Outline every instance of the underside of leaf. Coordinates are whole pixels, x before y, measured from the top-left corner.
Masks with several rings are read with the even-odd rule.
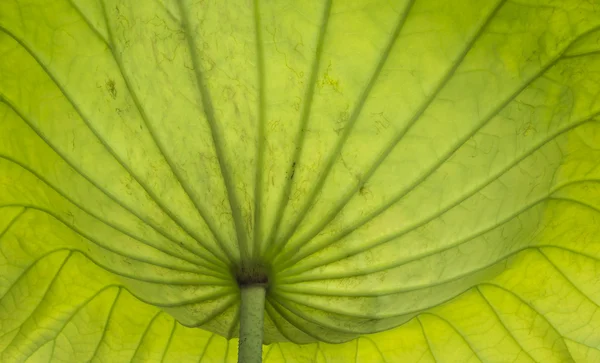
[[[323,0],[319,1],[271,0],[155,0],[139,4],[129,0],[0,0],[0,362],[234,362],[237,358],[242,289],[258,285],[265,288],[262,362],[600,362],[600,2],[573,0]]]

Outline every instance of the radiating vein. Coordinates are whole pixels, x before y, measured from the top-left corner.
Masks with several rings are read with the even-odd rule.
[[[228,252],[223,242],[216,232],[216,228],[211,221],[207,217],[207,213],[192,195],[191,189],[187,184],[175,164],[166,153],[166,148],[158,137],[150,120],[138,97],[124,68],[120,54],[115,51],[115,44],[111,26],[109,22],[104,0],[100,1],[103,11],[103,15],[106,23],[109,39],[108,48],[114,59],[121,76],[124,81],[133,102],[159,152],[169,167],[173,175],[189,199],[195,207],[199,215],[206,224],[222,251],[228,258],[221,256],[219,252],[208,245],[202,242],[202,238],[199,237],[192,227],[188,226],[184,221],[167,207],[163,203],[153,191],[142,182],[141,178],[136,178],[136,180],[169,217],[174,221],[189,235],[196,240],[198,244],[215,256],[219,260],[224,263],[232,262],[232,257]],[[115,152],[114,156],[116,160],[119,160]]]
[[[313,59],[310,72],[310,78],[306,87],[304,97],[304,101],[295,140],[292,145],[296,145],[292,160],[293,165],[298,161],[303,149],[307,126],[312,106],[313,98],[318,76],[318,71],[323,51],[325,37],[330,17],[331,7],[332,0],[325,0],[322,17],[317,38],[317,45]],[[292,182],[291,178],[286,178],[284,186],[279,197],[279,202],[272,227],[270,228],[270,232],[265,244],[265,251],[261,251],[261,255],[266,254],[264,259],[270,259],[270,248],[274,242],[280,229],[284,212],[287,206],[292,186]]]
[[[311,309],[319,310],[325,312],[350,318],[365,319],[381,320],[390,318],[394,318],[411,315],[415,315],[425,310],[437,306],[453,299],[455,296],[446,299],[441,302],[437,302],[430,306],[411,310],[400,313],[390,314],[384,314],[378,313],[377,315],[368,313],[363,310],[359,313],[349,312],[344,310],[335,304],[329,305],[321,305],[310,302],[312,294],[301,292],[290,292],[284,291],[283,293],[279,292],[273,292],[271,295],[279,301],[284,300],[288,300],[298,305],[301,305]],[[458,295],[472,288],[470,286],[457,294]]]
[[[289,257],[279,256],[279,260],[284,260],[281,262],[275,261],[276,265],[285,265],[289,266],[306,257],[333,243],[374,219],[392,206],[429,177],[445,163],[464,143],[485,126],[488,122],[511,102],[534,81],[562,59],[562,55],[569,49],[569,47],[586,34],[600,27],[598,27],[580,35],[568,44],[551,60],[528,78],[516,89],[503,100],[474,127],[474,129],[464,135],[423,174],[414,181],[400,193],[382,206],[346,228],[339,234],[324,242],[312,247],[304,252],[300,253],[298,249],[290,249],[291,253]],[[319,233],[321,232],[325,225],[323,225],[313,231],[308,237],[301,240],[297,245],[302,246]],[[595,114],[586,118],[583,122],[599,115]],[[373,172],[377,168],[377,162],[374,167]],[[441,90],[440,86],[435,94]],[[446,81],[450,78],[451,74],[447,77]],[[372,175],[371,172],[365,175]]]
[[[37,206],[25,204],[7,204],[3,205],[0,205],[0,207],[23,207],[31,210],[35,210],[47,214],[86,240],[96,245],[101,248],[121,256],[134,260],[169,269],[174,270],[191,273],[198,273],[198,269],[191,269],[179,266],[176,267],[165,264],[158,261],[154,261],[141,258],[122,252],[107,245],[104,245],[94,238],[75,226],[70,224],[57,214],[52,211]],[[220,271],[202,270],[203,274],[220,278],[228,276],[227,274],[220,273]]]
[[[255,260],[260,253],[261,249],[260,231],[262,214],[262,199],[263,197],[262,188],[264,176],[263,175],[265,146],[265,111],[265,69],[261,19],[260,12],[259,0],[254,0],[254,16],[255,36],[257,60],[258,93],[258,128],[257,151],[257,156],[255,176],[254,205],[254,214],[253,243],[250,251],[251,259]]]
[[[271,353],[272,349],[274,345],[275,344],[271,344],[267,347],[266,352],[264,358],[264,362],[268,362],[269,357]]]
[[[298,344],[301,342],[295,339],[294,339],[286,333],[284,329],[281,327],[280,323],[274,314],[273,309],[271,302],[267,299],[266,303],[265,304],[265,312],[270,319],[273,323],[278,332],[286,339],[291,342]],[[287,321],[283,316],[282,317],[283,320]]]
[[[566,282],[570,285],[581,295],[588,301],[595,305],[596,309],[600,308],[600,304],[592,299],[586,294],[567,276],[544,252],[541,248],[536,248],[536,250],[561,276]]]
[[[24,269],[21,272],[16,278],[10,285],[2,296],[0,296],[0,300],[1,302],[12,289],[16,284],[20,282],[22,278],[26,276],[26,274],[30,272],[37,264],[40,261],[45,257],[47,257],[52,254],[59,251],[53,251],[50,253],[48,253],[42,256],[42,257],[35,261]],[[66,258],[70,256],[70,253],[66,253]]]
[[[27,207],[21,207],[21,210],[13,217],[2,231],[0,231],[0,242],[1,242],[4,236],[21,217],[26,213],[27,209]]]
[[[365,86],[351,115],[345,125],[341,135],[336,144],[333,150],[328,157],[323,172],[319,174],[316,182],[301,208],[299,213],[288,232],[281,238],[277,242],[272,252],[269,256],[277,255],[284,246],[286,241],[290,238],[305,217],[316,197],[321,191],[324,184],[333,166],[336,159],[341,153],[341,151],[362,111],[366,102],[384,67],[411,10],[414,0],[409,0],[400,15],[390,38],[369,80]],[[303,130],[306,128],[303,124]]]
[[[370,297],[377,297],[381,295],[377,294],[370,295],[366,294],[336,294],[332,292],[328,293],[321,293],[317,291],[297,291],[281,289],[287,294],[283,295],[275,291],[271,294],[278,297],[279,300],[289,300],[297,304],[306,306],[310,308],[324,311],[344,316],[355,318],[386,319],[412,315],[437,306],[442,305],[469,290],[473,287],[468,285],[468,287],[445,299],[423,307],[405,311],[399,313],[375,314],[377,315],[363,313],[361,314],[347,312],[339,309],[334,306],[322,306],[310,303],[310,296],[341,296],[357,298]],[[553,245],[535,245],[521,249],[507,255],[494,263],[500,262],[504,259],[509,258],[519,253],[524,251],[554,248],[590,259],[600,264],[600,258],[586,253],[561,246]],[[423,287],[425,288],[444,284],[452,281],[445,281],[443,282]],[[398,292],[400,293],[413,291],[416,289],[409,289],[411,290]],[[475,285],[488,284],[486,281]],[[294,295],[302,296],[306,298],[294,297]]]
[[[562,337],[562,339],[565,343],[568,341],[575,344],[581,345],[588,348],[598,351],[600,351],[599,347],[597,346],[592,346],[592,345],[577,341],[574,340],[566,337]],[[567,352],[568,350],[570,356],[570,352],[567,348]],[[573,358],[572,361],[574,361]]]
[[[593,50],[595,51],[584,52],[571,54],[564,56],[565,60],[567,58],[574,58],[586,56],[591,56],[598,55],[600,54],[600,50]]]
[[[96,357],[98,353],[100,347],[104,339],[109,328],[109,325],[111,321],[112,315],[116,306],[116,304],[118,300],[121,293],[121,289],[119,289],[112,303],[108,313],[107,316],[106,322],[102,331],[102,333],[97,345],[96,346],[92,355],[90,361],[93,361]]]
[[[514,342],[520,347],[522,352],[528,356],[533,362],[539,362],[533,358],[529,352],[523,346],[508,327],[497,311],[488,299],[483,293],[479,287],[475,287],[475,289],[489,307],[491,311],[494,315],[497,320],[503,328],[511,337]]]
[[[238,323],[240,322],[240,305],[236,303],[235,307],[236,311],[233,315],[234,317],[231,322],[231,324],[228,330],[227,336],[228,340],[235,336],[236,327],[239,332],[239,327]]]
[[[220,170],[225,186],[234,222],[241,261],[248,261],[248,243],[243,225],[242,211],[237,197],[235,193],[236,188],[234,182],[230,169],[226,161],[224,151],[225,143],[223,139],[222,132],[219,128],[216,118],[210,93],[206,85],[200,62],[196,53],[194,43],[192,37],[193,33],[189,21],[189,15],[185,8],[182,0],[177,1],[180,12],[186,41],[192,62],[197,86],[199,92],[204,113],[208,122]],[[232,252],[227,252],[231,263],[240,263]],[[223,250],[228,251],[222,241]]]
[[[211,334],[206,343],[205,346],[204,346],[199,358],[198,363],[202,363],[202,361],[207,351],[210,344],[215,336],[214,332],[213,334]]]
[[[600,208],[586,202],[572,198],[566,197],[550,197],[549,199],[559,202],[562,201],[562,202],[566,202],[576,204],[591,210],[595,212],[600,213]]]
[[[163,205],[152,190],[136,175],[132,171],[122,160],[91,124],[66,88],[61,85],[57,78],[30,47],[8,30],[0,25],[0,31],[4,32],[20,45],[35,61],[44,71],[64,96],[65,98],[77,113],[86,126],[103,146],[119,164],[142,188],[151,198],[157,206],[191,237],[196,239],[193,235],[189,233],[178,219],[174,217],[167,207]],[[102,187],[73,163],[67,155],[59,150],[24,114],[11,102],[0,94],[0,101],[9,106],[43,141],[75,171],[87,181],[113,201],[160,234],[166,238],[176,243],[183,244],[181,241],[177,241],[166,231],[161,227],[147,220],[141,216],[131,208],[122,203],[118,198],[106,189]],[[199,255],[198,252],[193,252],[198,256],[219,266],[219,263],[206,256]]]
[[[426,333],[423,322],[421,320],[418,316],[416,319],[421,329],[423,336],[425,339],[427,346],[428,349],[435,363],[439,362],[432,348],[432,346],[428,336]]]
[[[117,288],[121,291],[125,291],[133,297],[143,303],[149,306],[156,308],[180,308],[189,305],[197,304],[205,302],[208,300],[215,299],[231,294],[231,292],[223,293],[216,293],[208,295],[201,297],[197,297],[185,300],[175,302],[171,302],[167,303],[158,301],[151,301],[144,298],[138,295],[133,291],[125,285],[121,284],[116,284],[112,283],[104,286],[101,290],[105,290],[111,288]]]
[[[256,181],[255,188],[255,192],[254,225],[254,236],[252,242],[245,241],[244,239],[240,238],[240,234],[244,233],[239,231],[244,229],[241,226],[242,221],[241,219],[241,209],[237,207],[239,207],[239,201],[235,200],[237,199],[234,193],[234,189],[230,189],[229,187],[232,181],[228,181],[227,175],[229,175],[228,170],[225,169],[226,165],[221,164],[221,160],[219,158],[219,162],[221,166],[221,171],[223,178],[227,191],[229,199],[230,208],[234,214],[234,220],[236,232],[238,235],[238,242],[242,257],[243,260],[244,256],[245,258],[244,253],[249,256],[254,257],[255,252],[262,252],[262,247],[259,242],[261,242],[257,236],[259,236],[259,232],[258,232],[260,224],[259,224],[261,216],[262,211],[260,210],[261,202],[260,198],[257,196],[262,193],[260,186],[262,182],[263,174],[262,176],[261,168],[263,163],[262,154],[264,153],[262,139],[264,132],[264,119],[263,121],[264,113],[264,98],[263,100],[264,93],[263,86],[264,71],[261,67],[265,66],[260,62],[264,63],[264,60],[262,60],[262,49],[258,49],[261,45],[260,39],[259,31],[259,27],[258,2],[260,0],[254,0],[255,10],[257,18],[255,19],[256,23],[257,49],[260,51],[258,56],[259,60],[258,63],[260,64],[258,72],[259,72],[259,119],[259,127],[260,127],[258,144],[257,144],[259,159],[257,163],[257,168],[255,176]],[[269,244],[276,243],[277,252],[274,253],[278,257],[282,257],[280,261],[282,266],[288,265],[292,265],[294,263],[291,261],[297,261],[303,258],[293,254],[289,255],[279,255],[280,249],[283,248],[284,244],[289,236],[292,236],[296,230],[302,222],[312,206],[312,203],[316,195],[321,191],[322,187],[326,181],[327,175],[323,176],[320,176],[318,180],[316,185],[313,190],[310,201],[305,204],[297,220],[294,221],[290,232],[286,234],[282,240],[277,240],[278,233],[282,223],[283,213],[288,206],[289,199],[289,195],[291,190],[292,182],[286,179],[286,184],[285,188],[289,189],[286,194],[284,190],[285,197],[280,199],[279,212],[282,212],[277,214],[277,218],[279,218],[271,230],[272,234],[267,241],[267,247]],[[564,249],[568,250],[565,248],[554,246],[543,246],[539,245],[537,246],[529,246],[517,251],[512,252],[515,254],[521,252],[525,250],[534,248],[538,250],[558,271],[560,273],[574,286],[576,290],[583,294],[584,293],[568,279],[565,274],[560,271],[557,266],[552,263],[549,259],[543,252],[541,248],[543,247]],[[103,340],[108,329],[112,314],[120,294],[122,290],[119,288],[117,295],[114,300],[111,306],[105,326],[102,335],[94,352],[94,357],[98,352],[101,344]],[[306,319],[294,311],[288,308],[283,304],[278,302],[278,300],[274,297],[272,297],[277,295],[275,293],[271,298],[274,302],[272,309],[279,311],[280,307],[286,314],[286,316],[295,315],[302,319]],[[596,212],[600,212],[599,208],[581,201],[570,198],[564,197],[547,197],[543,199],[559,201],[563,201],[576,203],[589,208],[596,211]],[[440,319],[450,326],[463,340],[478,358],[477,353],[469,343],[466,338],[454,325],[445,319],[441,317],[431,313],[431,315]],[[192,46],[193,42],[191,38],[192,37],[189,24],[184,24],[184,28],[186,28],[187,32],[187,38],[189,47],[192,54],[193,61],[195,56],[194,47]],[[34,207],[23,205],[23,211],[15,219],[10,222],[8,227],[3,231],[0,232],[0,240],[13,223],[24,213],[29,209],[35,209]],[[340,205],[339,210],[332,216],[331,220],[327,219],[327,223],[323,224],[322,228],[324,228],[345,206],[350,199],[352,195],[356,194],[357,189],[355,189],[345,202]],[[441,164],[438,165],[428,173],[425,174],[422,179],[418,180],[414,186],[417,186],[433,174],[433,173]],[[174,322],[174,325],[171,331],[171,335],[162,356],[163,360],[169,345],[173,336],[176,326],[176,322]],[[123,68],[121,66],[120,62],[115,54],[115,50],[110,45],[109,47],[118,64],[119,62],[119,66],[124,79],[125,75]],[[199,83],[200,92],[206,92],[208,96],[207,96],[210,102],[210,95],[208,89],[205,85]],[[301,129],[299,133],[299,137],[301,141],[299,144],[301,149],[304,143],[304,138],[303,134],[305,129]],[[204,347],[200,360],[202,360],[210,342],[214,335],[211,335],[208,341]],[[195,69],[197,78],[202,79],[202,75],[200,74],[201,70],[198,64],[196,64]],[[216,141],[215,134],[219,136],[217,131],[213,135],[213,139],[216,149],[218,149],[222,143]],[[186,14],[183,4],[183,0],[179,0],[179,5],[182,12],[183,17],[185,18]],[[420,324],[427,342],[430,351],[433,356],[433,351],[431,351],[431,346],[430,346],[422,324],[418,318],[419,324]],[[162,154],[166,161],[171,167],[173,173],[176,173],[176,169],[171,166],[166,154],[161,150]],[[333,155],[331,161],[327,165],[325,174],[329,174],[331,168],[333,164]],[[377,168],[382,164],[385,157],[379,159],[379,163],[372,167],[373,174]],[[196,204],[192,197],[190,193],[185,190],[185,185],[182,184],[182,180],[178,180],[186,192],[191,201]],[[73,254],[74,250],[64,249],[70,251],[67,257],[63,262],[63,266],[67,261]],[[51,215],[55,218],[77,233],[74,229],[65,222],[57,217],[53,215]],[[490,306],[499,319],[499,316],[492,306],[482,293],[478,291]],[[134,102],[137,97],[133,92],[133,89],[128,86],[129,90],[132,95]],[[229,250],[223,245],[221,245],[224,254],[228,255]],[[140,113],[144,112],[141,108],[141,103],[135,103]],[[446,249],[454,247],[464,242],[459,241],[459,242],[449,247],[448,246],[444,247]],[[280,313],[283,319],[291,323],[289,324],[295,325],[292,321],[285,318],[282,313]],[[394,203],[398,201],[397,200],[382,209],[381,213],[388,208]],[[468,236],[471,238],[475,238],[480,235],[484,233],[480,231],[474,236],[476,237]],[[226,359],[229,346],[229,342],[227,342],[227,348],[225,351],[225,359]],[[294,160],[296,160],[298,156],[300,156],[301,152],[297,150]],[[407,233],[419,227],[412,228],[412,227],[402,233]],[[201,242],[194,237],[191,233],[190,236],[198,241],[199,244],[208,249],[208,247],[203,246]],[[340,151],[343,146],[345,139],[339,143]],[[363,105],[359,101],[358,113],[361,110]],[[235,214],[238,210],[240,214],[240,218],[236,219]],[[306,115],[307,121],[310,114],[310,107],[308,107],[307,116]],[[227,304],[227,308],[220,312],[219,314],[221,314],[231,307]],[[155,203],[156,203],[162,208],[159,201],[153,198]],[[218,236],[213,232],[214,237],[218,240],[216,241],[220,243]],[[439,253],[441,251],[436,251],[434,252],[428,252],[429,254],[428,256],[435,253]],[[215,255],[217,259],[217,263],[223,261],[219,259],[219,256]],[[178,225],[185,229],[185,227],[178,222],[174,220]],[[355,230],[352,225],[348,234]],[[235,327],[236,324],[235,321],[231,324],[231,328]],[[503,257],[503,259],[508,258],[512,256],[512,254]],[[417,122],[420,117],[419,115],[413,122]],[[443,210],[438,216],[446,212],[448,210]],[[300,326],[306,327],[306,324],[299,323]],[[358,339],[356,343],[357,345],[356,351],[358,354]],[[411,190],[410,188],[406,190],[407,195]],[[230,262],[232,261],[231,256],[227,256]],[[316,355],[321,350],[318,346]],[[331,244],[337,242],[337,240],[332,240]],[[48,213],[46,210],[37,209],[41,211]],[[343,277],[354,276],[356,275],[345,275]],[[214,123],[217,128],[218,124],[215,120]],[[373,220],[379,214],[372,216]],[[159,141],[156,141],[158,139],[154,139],[158,146]],[[475,194],[478,191],[474,191],[470,196]],[[398,196],[398,200],[405,196],[403,195],[399,197]],[[272,319],[275,325],[278,323],[273,319]],[[379,351],[379,347],[375,344],[374,345]],[[454,153],[456,150],[455,148],[450,154]],[[199,210],[198,211],[202,217],[204,217]],[[142,240],[136,239],[142,243],[144,243]],[[404,261],[405,264],[412,261]],[[126,171],[132,173],[125,167]],[[470,270],[468,274],[472,273],[474,272]],[[212,114],[212,104],[210,108]],[[269,302],[267,306],[272,306]],[[100,36],[102,34],[95,32]],[[208,114],[207,112],[207,118],[210,118]],[[476,132],[480,129],[477,129],[473,132]],[[288,270],[288,275],[290,274],[290,270]],[[323,276],[320,276],[320,279],[323,279]],[[403,134],[398,141],[402,138],[404,134]],[[120,203],[117,199],[115,202]],[[93,243],[97,243],[96,242],[89,240]],[[110,33],[110,25],[108,27]],[[105,40],[107,44],[110,42]],[[129,209],[128,212],[133,213]],[[206,223],[210,223],[205,219]],[[498,226],[497,222],[494,226]],[[101,248],[105,248],[104,247],[103,247],[98,244]],[[244,249],[244,248],[248,249],[244,252]],[[302,311],[301,315],[305,315]],[[509,334],[513,335],[509,330]],[[86,23],[89,20],[85,19]],[[152,135],[153,139],[156,136]],[[511,293],[516,296],[513,292],[509,292]],[[505,325],[505,327],[508,332],[508,329]],[[369,221],[368,218],[365,223]],[[153,229],[155,227],[149,226]],[[598,260],[596,257],[595,259],[597,262]],[[490,286],[496,286],[494,285],[490,284]],[[514,216],[518,215],[513,213]],[[306,280],[299,280],[302,281],[308,281]],[[55,282],[53,281],[50,286]],[[108,19],[106,24],[108,25]],[[318,62],[316,62],[316,63],[318,67]],[[310,96],[312,98],[312,92]],[[168,214],[170,212],[164,212]],[[322,229],[318,231],[317,232],[322,231]],[[370,245],[369,248],[373,248]],[[486,268],[492,265],[488,265]],[[372,273],[371,271],[366,273]],[[168,216],[173,219],[170,215]],[[488,227],[491,228],[496,228],[494,227]],[[307,241],[310,240],[311,236]],[[83,255],[87,256],[82,252]],[[148,121],[144,119],[145,122]],[[441,162],[442,164],[445,160]],[[420,223],[424,221],[419,221]],[[85,239],[86,237],[82,235]],[[301,271],[306,271],[305,269]],[[51,288],[49,286],[48,290]],[[547,318],[541,316],[545,319]],[[243,236],[246,238],[246,235]],[[177,256],[173,256],[176,257],[180,258]],[[314,89],[314,81],[313,84]],[[347,131],[348,133],[351,131]],[[136,217],[138,216],[134,214]],[[355,228],[359,228],[359,226]],[[170,237],[164,236],[168,238]],[[224,261],[225,263],[228,261]],[[503,289],[507,291],[509,290]],[[517,298],[521,298],[517,296]],[[153,319],[157,317],[155,316]],[[149,325],[147,329],[149,329]],[[210,250],[207,251],[211,252]],[[282,355],[283,357],[283,350]],[[105,15],[106,18],[106,12]],[[127,84],[127,78],[126,81]],[[195,207],[198,208],[198,206]],[[21,243],[21,241],[18,242]],[[221,264],[218,265],[221,266]],[[292,299],[289,300],[292,301]],[[141,339],[140,342],[141,345]]]
[[[149,241],[135,235],[127,231],[94,213],[93,211],[78,203],[63,192],[34,170],[14,159],[8,156],[0,154],[0,159],[3,159],[16,165],[30,173],[45,184],[63,198],[87,214],[113,229],[134,240],[168,255],[207,269],[210,270],[224,271],[223,267],[206,262],[204,259],[184,244],[178,244],[176,245],[191,253],[193,257],[200,257],[200,261],[182,254],[172,252],[157,245]],[[140,220],[148,225],[152,228],[152,226],[145,221]],[[178,243],[175,240],[170,240],[174,243]],[[167,235],[165,238],[169,238]]]
[[[230,287],[230,289],[222,289],[213,293],[199,297],[195,297],[171,303],[165,303],[158,301],[150,301],[141,297],[123,285],[119,285],[111,284],[106,286],[116,286],[124,289],[137,299],[149,305],[166,308],[180,307],[182,306],[201,303],[207,300],[219,298],[234,293],[233,286],[224,284],[220,285],[217,283],[204,283],[184,282],[147,279],[137,276],[130,276],[103,266],[89,256],[84,252],[79,250],[66,248],[58,248],[60,249],[51,250],[39,256],[22,271],[8,289],[6,293],[16,284],[33,268],[41,261],[50,256],[62,252],[67,252],[72,256],[76,253],[80,254],[89,261],[99,267],[113,274],[147,283],[174,286],[183,286],[187,287],[202,286],[217,286]],[[4,296],[0,296],[0,301],[2,300]]]
[[[389,143],[381,154],[367,170],[367,171],[361,178],[360,182],[342,197],[327,215],[322,218],[322,222],[312,228],[307,237],[304,238],[295,244],[295,246],[301,246],[318,234],[335,218],[359,190],[361,185],[367,182],[375,172],[383,163],[391,153],[396,146],[421,117],[452,77],[465,58],[471,48],[476,41],[483,33],[483,31],[504,2],[504,0],[500,0],[484,21],[481,26],[469,40],[464,48],[452,65],[440,80],[433,92],[428,96],[417,110],[414,115],[390,143]],[[378,215],[406,194],[423,180],[418,179],[403,191],[399,197],[393,198],[394,202],[388,203],[374,213],[368,215],[367,221]],[[277,256],[286,260],[290,259],[297,252],[292,252],[290,256]],[[289,251],[296,251],[293,247]],[[360,112],[362,107],[356,110]],[[437,169],[436,165],[433,170]],[[340,148],[344,145],[339,145]]]
[[[317,341],[316,346],[317,344],[316,350],[315,348],[315,353],[313,357],[312,362],[318,362],[317,359],[318,359],[318,355],[320,351],[320,342]]]
[[[197,328],[202,326],[219,316],[238,302],[236,294],[229,293],[229,297],[225,302],[221,304],[221,306],[211,312],[206,316],[200,320],[192,324],[179,323],[182,325],[189,328]],[[203,297],[202,302],[207,301]]]
[[[287,363],[287,359],[285,358],[285,354],[280,344],[281,343],[276,343],[278,348],[279,348],[281,355],[281,356],[283,359],[283,363]]]
[[[532,304],[514,292],[507,288],[498,284],[490,282],[485,282],[478,285],[481,286],[487,286],[498,289],[514,297],[518,300],[524,305],[526,306],[538,316],[546,322],[550,327],[564,342],[565,338],[546,316],[542,313],[537,310]],[[566,351],[573,362],[574,360],[571,355],[570,351],[567,349]]]
[[[114,285],[107,285],[99,290],[76,307],[70,315],[65,321],[63,325],[58,331],[53,339],[56,341],[58,337],[64,330],[70,321],[85,307],[104,292],[115,287],[119,292],[120,286]]]
[[[338,333],[354,335],[361,334],[368,334],[372,332],[371,330],[358,330],[345,328],[338,326],[336,326],[324,321],[321,321],[315,318],[310,314],[305,313],[300,310],[295,308],[285,301],[285,299],[280,300],[274,300],[278,304],[290,312],[302,319],[306,321],[316,325],[320,327],[324,327],[330,330]]]
[[[180,308],[186,306],[198,304],[205,303],[206,301],[219,299],[227,296],[234,295],[234,291],[231,289],[227,290],[223,290],[213,293],[198,297],[194,297],[186,299],[181,300],[176,302],[169,302],[151,301],[142,297],[135,293],[125,285],[121,285],[121,288],[128,292],[134,297],[140,301],[148,305],[161,308]],[[181,325],[188,326],[183,324]]]
[[[226,342],[226,347],[224,351],[223,362],[223,363],[227,363],[227,359],[229,347],[230,342],[228,339]]]
[[[41,303],[43,303],[46,297],[50,291],[54,286],[54,285],[61,273],[63,269],[66,264],[70,259],[73,253],[68,253],[67,255],[61,263],[57,270],[57,271],[50,281],[40,300],[38,304],[27,317],[25,321],[29,320],[38,312]],[[19,326],[18,332],[11,340],[6,346],[8,347],[12,345],[17,337],[21,332],[25,324]],[[16,286],[14,283],[12,286]],[[1,298],[3,299],[6,295]]]
[[[294,288],[294,284],[282,285],[277,287],[279,290],[294,293],[307,294],[321,296],[335,296],[358,297],[379,297],[383,296],[409,292],[425,289],[449,283],[463,278],[476,273],[481,272],[512,257],[521,252],[530,249],[537,249],[545,245],[535,245],[533,246],[528,246],[517,249],[479,267],[456,275],[445,279],[441,279],[434,282],[419,284],[407,287],[397,287],[384,289],[376,289],[371,286],[367,292],[363,292],[354,290],[340,291],[316,289],[310,289]],[[563,247],[548,245],[554,248],[561,248]]]
[[[108,44],[109,41],[105,37],[97,28],[97,27],[92,24],[90,20],[86,17],[82,11],[79,6],[77,6],[73,0],[68,0],[69,4],[73,7],[78,14],[84,21],[89,28],[95,33],[95,35],[105,43]]]
[[[434,317],[442,321],[450,327],[461,339],[473,353],[478,360],[483,363],[484,362],[483,360],[464,335],[450,322],[446,319],[434,313],[428,312],[426,312],[422,314],[425,315],[429,315]]]
[[[387,362],[385,356],[379,347],[371,338],[367,336],[364,336],[356,339],[364,339],[370,341],[371,343],[376,349],[381,358],[382,358],[383,362]]]
[[[0,93],[0,102],[8,106],[17,115],[56,153],[61,157],[69,167],[89,182],[118,205],[126,210],[139,220],[143,222],[162,236],[188,251],[206,262],[205,263],[218,269],[224,269],[223,265],[220,261],[212,259],[210,255],[206,256],[201,254],[197,251],[192,250],[181,241],[177,241],[158,226],[147,220],[122,203],[114,196],[85,175],[82,170],[77,167],[72,163],[39,131],[27,117],[23,114],[8,100],[3,98]],[[66,199],[79,207],[79,205],[66,196],[65,194],[50,184],[47,180],[25,165],[10,157],[2,155],[2,159],[8,160],[30,172],[48,185]],[[158,247],[152,245],[148,242],[137,236],[116,226],[102,218],[96,218],[100,221],[128,236],[150,246],[160,250]],[[88,214],[95,217],[95,214],[89,213]],[[200,262],[193,262],[198,266]],[[81,210],[87,211],[87,208]]]
[[[370,265],[364,268],[343,273],[321,273],[317,276],[310,276],[304,277],[299,275],[300,273],[312,270],[327,264],[327,263],[320,264],[309,269],[303,269],[298,272],[294,271],[293,273],[284,274],[281,283],[298,283],[302,282],[324,280],[363,276],[375,273],[400,267],[408,264],[446,251],[452,249],[469,242],[495,229],[508,222],[541,203],[545,202],[549,199],[547,196],[538,199],[528,204],[521,209],[512,213],[504,218],[469,235],[447,245],[401,259],[395,261],[384,265]],[[359,251],[360,253],[365,252],[374,247]],[[351,257],[359,253],[351,253]],[[292,276],[288,278],[284,277]]]
[[[549,201],[559,201],[570,202],[581,205],[600,213],[600,209],[581,201],[569,198],[551,196],[564,187],[577,183],[588,182],[588,180],[578,180],[574,182],[565,183],[554,188],[545,196],[537,199],[529,203],[520,209],[499,220],[488,226],[476,231],[469,235],[443,246],[402,259],[384,265],[380,264],[374,264],[358,269],[346,272],[334,273],[320,273],[314,276],[302,276],[301,273],[319,268],[332,262],[336,262],[339,260],[328,259],[324,259],[317,265],[295,270],[282,271],[278,277],[278,283],[283,284],[300,283],[300,282],[324,280],[363,276],[399,267],[446,251],[452,249],[469,242],[497,228],[542,203]],[[349,252],[345,249],[344,256],[354,256],[367,251],[381,244],[392,241],[392,237],[387,237],[381,242],[375,242],[367,248]],[[416,227],[393,236],[393,238],[398,238],[417,228]]]
[[[145,338],[149,332],[152,326],[155,321],[162,313],[162,311],[158,311],[150,320],[143,331],[135,350],[132,356],[132,361],[136,361],[136,356],[138,353],[143,343]]]
[[[50,254],[62,251],[68,251],[74,253],[79,253],[89,261],[100,268],[117,276],[148,283],[157,284],[177,286],[214,286],[231,287],[231,284],[226,282],[220,282],[216,281],[212,282],[177,280],[171,280],[167,278],[160,279],[145,277],[128,273],[123,271],[117,271],[109,266],[97,261],[90,255],[84,251],[78,249],[65,247],[63,248],[57,248],[46,252],[37,259],[44,257]],[[188,272],[172,268],[168,268],[174,272]],[[138,262],[147,263],[143,261],[134,260]],[[162,267],[167,268],[169,267]]]
[[[310,332],[300,324],[297,324],[293,319],[289,319],[287,315],[280,306],[278,302],[272,299],[268,299],[270,305],[281,317],[295,328],[303,333],[317,341],[321,341],[332,344],[336,343],[336,342],[321,338],[316,336]]]
[[[163,353],[161,357],[160,362],[163,363],[171,343],[175,332],[177,327],[177,323],[174,318],[173,321],[173,325],[166,345],[164,349]]]

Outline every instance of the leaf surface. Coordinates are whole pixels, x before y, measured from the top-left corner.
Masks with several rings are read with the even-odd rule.
[[[600,5],[595,1],[410,0],[338,1],[163,0],[139,3],[115,0],[0,0],[0,362],[234,362],[237,358],[239,291],[236,280],[251,271],[267,272],[270,284],[265,309],[264,362],[600,362],[600,97]]]

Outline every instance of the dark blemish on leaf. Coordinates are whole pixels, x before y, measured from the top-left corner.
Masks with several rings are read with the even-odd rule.
[[[110,96],[114,99],[116,99],[117,92],[114,80],[110,79],[108,79],[105,84]]]
[[[383,112],[379,112],[381,113],[373,113],[370,115],[374,116],[375,127],[377,131],[376,132],[377,136],[381,133],[386,133],[391,124],[390,119],[386,118]]]
[[[330,61],[329,64],[326,70],[321,79],[317,81],[317,84],[319,88],[323,88],[327,86],[331,87],[336,92],[340,93],[339,80],[332,77],[330,73],[330,72],[332,68],[332,64]]]
[[[359,195],[367,199],[371,199],[372,198],[372,194],[369,188],[366,184],[362,184],[359,189]]]
[[[522,134],[524,136],[529,136],[535,134],[537,130],[533,127],[531,123],[527,123],[523,129]]]
[[[294,176],[295,172],[296,162],[293,162],[291,170],[290,180],[292,180]]]

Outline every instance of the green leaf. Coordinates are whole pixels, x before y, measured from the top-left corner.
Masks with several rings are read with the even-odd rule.
[[[0,0],[0,362],[234,362],[237,358],[241,283],[268,281],[264,320],[263,362],[600,362],[600,61],[600,2],[577,0],[324,0],[320,1],[268,0],[159,0],[139,2],[116,0]]]

